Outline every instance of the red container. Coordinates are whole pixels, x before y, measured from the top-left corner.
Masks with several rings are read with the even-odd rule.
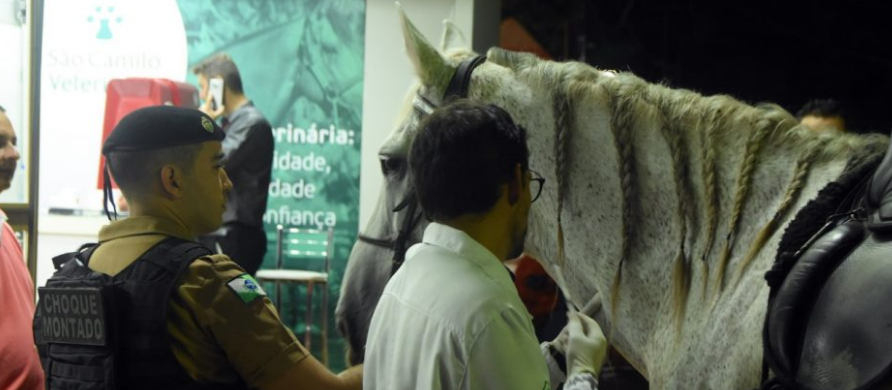
[[[158,105],[170,105],[197,109],[199,102],[198,90],[190,84],[157,78],[129,78],[110,80],[107,86],[106,102],[101,143],[105,141],[118,122],[126,115],[140,108]],[[97,188],[102,189],[104,184],[103,169],[105,162],[105,157],[101,155],[98,172]],[[117,188],[116,183],[112,180],[113,187]]]

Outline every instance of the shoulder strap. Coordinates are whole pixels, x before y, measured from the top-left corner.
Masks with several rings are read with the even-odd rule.
[[[181,273],[184,270],[197,258],[214,254],[215,253],[204,245],[196,242],[171,237],[161,242],[146,254],[158,252],[162,256],[145,256],[143,260],[165,269],[178,277]]]
[[[87,266],[91,257],[99,245],[96,243],[91,243],[89,244],[85,244],[81,246],[77,253],[76,258],[80,260],[85,266]]]
[[[90,258],[98,245],[97,243],[88,243],[82,245],[77,251],[66,253],[53,257],[52,259],[54,267],[57,271],[61,269],[63,265],[76,258],[84,265],[88,264]]]

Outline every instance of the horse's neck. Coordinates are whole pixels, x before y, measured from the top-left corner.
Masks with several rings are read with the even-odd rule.
[[[710,336],[717,345],[742,347],[747,360],[759,361],[756,352],[767,291],[761,277],[772,261],[780,232],[797,209],[843,169],[845,157],[801,167],[819,143],[784,143],[771,138],[793,125],[789,116],[749,107],[726,98],[703,98],[687,91],[662,101],[643,89],[635,95],[616,96],[607,87],[599,94],[570,96],[572,116],[566,161],[560,169],[555,156],[555,133],[533,132],[530,142],[534,168],[544,169],[552,184],[562,171],[567,187],[562,199],[562,222],[565,247],[564,280],[574,300],[580,306],[597,291],[601,291],[607,311],[614,302],[616,317],[611,319],[613,341],[640,368],[661,376],[692,360],[728,357],[727,350],[696,351],[700,356],[683,356],[686,346],[704,347],[701,338]],[[532,214],[531,243],[546,261],[560,263],[556,242],[557,191],[550,185]],[[556,102],[547,116],[524,114],[527,121],[541,129],[555,128],[554,124],[535,123],[561,116]],[[759,234],[772,218],[780,218],[755,256],[747,256]],[[753,257],[747,267],[740,265],[746,257]],[[620,288],[611,296],[618,279]]]

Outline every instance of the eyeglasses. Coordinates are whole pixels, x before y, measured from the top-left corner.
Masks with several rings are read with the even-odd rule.
[[[541,175],[534,171],[530,170],[531,175],[530,184],[530,190],[531,194],[534,194],[531,199],[531,203],[536,201],[540,196],[545,183],[545,179]]]

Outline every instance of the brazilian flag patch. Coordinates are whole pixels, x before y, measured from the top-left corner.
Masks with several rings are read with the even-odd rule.
[[[260,297],[263,297],[267,295],[258,282],[249,274],[245,273],[233,279],[227,283],[227,285],[243,303],[247,304]]]

